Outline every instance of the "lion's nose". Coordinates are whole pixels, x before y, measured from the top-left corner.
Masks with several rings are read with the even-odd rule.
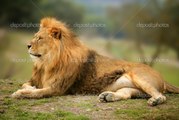
[[[29,45],[28,43],[27,48],[30,49],[31,47],[30,43]]]

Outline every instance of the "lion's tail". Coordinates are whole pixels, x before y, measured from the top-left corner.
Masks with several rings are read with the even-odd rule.
[[[166,92],[173,93],[179,93],[179,88],[169,84],[170,83],[165,82],[166,90]]]

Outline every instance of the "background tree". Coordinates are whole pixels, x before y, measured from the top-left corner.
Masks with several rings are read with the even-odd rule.
[[[136,0],[135,2],[129,3],[126,4],[121,7],[116,7],[110,8],[110,11],[108,11],[108,18],[117,26],[113,27],[114,31],[123,32],[135,41],[136,45],[136,47],[140,55],[141,59],[145,60],[143,62],[152,66],[154,62],[165,49],[163,48],[167,48],[165,46],[169,47],[175,50],[179,59],[179,39],[177,33],[179,33],[179,13],[176,11],[179,11],[179,1],[175,0],[164,0],[166,1],[155,0],[143,2]],[[146,43],[151,44],[155,46],[156,46],[155,49],[154,53],[150,56],[151,60],[149,61],[145,61],[146,56],[144,53],[143,44],[145,44]],[[159,25],[160,26],[154,27],[142,27],[138,26],[140,22],[142,24],[146,24],[155,23]],[[168,27],[160,27],[161,23],[162,24],[168,25]],[[118,28],[118,30],[115,29]]]
[[[53,1],[45,0],[26,0],[28,1],[20,0],[16,0],[13,4],[11,0],[1,0],[0,9],[0,25],[8,26],[9,24],[14,23],[39,23],[39,20],[44,17],[50,16],[55,17],[64,21],[65,21],[69,24],[73,24],[76,22],[82,22],[84,13],[83,11],[84,11],[83,7],[72,2],[73,1],[59,0],[51,0]]]

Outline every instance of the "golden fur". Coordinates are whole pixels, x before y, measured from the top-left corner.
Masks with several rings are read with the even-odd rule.
[[[45,18],[41,20],[40,29],[35,35],[32,41],[28,45],[28,51],[34,62],[33,73],[31,79],[27,83],[23,84],[22,89],[19,90],[12,94],[12,97],[17,98],[39,98],[52,96],[56,95],[73,94],[97,94],[101,93],[99,96],[99,101],[104,102],[115,101],[123,99],[127,99],[133,97],[152,97],[148,100],[148,104],[153,106],[159,104],[163,103],[167,98],[162,93],[169,92],[179,93],[179,89],[164,82],[160,74],[151,68],[149,66],[137,63],[131,63],[124,61],[120,60],[116,60],[105,57],[101,55],[83,45],[68,27],[63,23],[53,18]]]

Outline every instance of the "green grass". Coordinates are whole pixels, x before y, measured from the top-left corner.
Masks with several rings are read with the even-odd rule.
[[[17,100],[9,98],[5,98],[4,97],[2,106],[0,107],[0,111],[1,109],[5,111],[5,113],[0,113],[0,119],[3,120],[50,120],[48,119],[53,120],[89,120],[89,118],[83,115],[77,115],[73,113],[61,110],[59,110],[59,109],[53,112],[40,112],[41,110],[38,112],[29,111],[30,107],[40,105],[42,105],[48,102],[53,102],[53,98],[51,99],[43,98],[45,99],[37,100],[31,100],[25,99]],[[32,104],[33,103],[35,104]]]
[[[157,64],[153,67],[160,72],[165,80],[174,85],[179,87],[179,68],[173,67],[169,65],[161,64]]]
[[[24,33],[14,32],[10,32],[12,33],[8,34],[6,38],[7,38],[6,41],[8,41],[7,46],[3,52],[1,53],[0,54],[3,56],[1,61],[0,62],[1,67],[2,70],[0,74],[0,78],[3,78],[7,73],[8,77],[10,77],[14,79],[29,79],[30,75],[31,77],[32,65],[32,61],[31,61],[28,53],[27,50],[26,44],[31,40],[33,35],[29,33]],[[22,69],[23,67],[23,71]]]
[[[179,108],[178,103],[178,99],[179,95],[177,94],[169,94],[167,95],[166,95],[168,100],[165,104],[154,107],[152,107],[146,106],[146,102],[145,102],[142,100],[128,100],[132,103],[126,107],[119,109],[117,109],[114,113],[114,114],[122,119],[137,120],[178,120],[179,116],[178,111]],[[126,101],[126,104],[130,102]]]
[[[177,120],[179,117],[178,112],[176,110],[172,110],[172,107],[171,110],[159,109],[160,108],[153,109],[137,108],[133,109],[135,108],[129,108],[131,109],[127,109],[117,110],[115,111],[115,115],[119,116],[121,117],[122,115],[122,119],[140,120],[170,120],[168,119],[173,120]]]
[[[132,119],[140,119],[144,117],[147,112],[147,110],[145,109],[140,108],[136,109],[131,108],[133,109],[128,109],[116,110],[115,113],[117,116],[124,116],[123,119],[130,117]]]
[[[51,113],[47,113],[35,112],[31,112],[22,110],[18,108],[12,107],[10,108],[9,108],[8,112],[5,113],[7,114],[3,114],[1,115],[0,113],[0,119],[3,120],[50,120],[48,119],[53,120],[88,120],[90,119],[85,116],[81,115],[76,115],[70,112],[58,111],[60,110]]]
[[[0,86],[4,91],[7,90],[12,92],[7,92],[5,93],[1,92],[0,101],[0,120],[48,120],[46,119],[55,120],[74,120],[105,119],[122,119],[133,120],[144,119],[144,120],[148,119],[153,120],[159,119],[165,120],[170,119],[175,120],[175,118],[179,118],[179,113],[178,115],[179,108],[178,103],[179,105],[179,94],[167,94],[167,102],[161,105],[155,107],[151,107],[147,105],[147,99],[134,99],[124,100],[116,102],[104,103],[99,103],[96,96],[69,96],[71,95],[65,96],[59,96],[47,98],[39,99],[14,99],[7,97],[15,91],[17,86],[12,86],[8,88],[9,84],[4,84],[7,82],[11,82],[14,80],[6,80],[0,79]],[[16,82],[18,81],[13,81]]]
[[[82,115],[79,115],[77,116],[72,113],[68,112],[58,111],[54,113],[56,114],[55,115],[59,117],[60,119],[67,120],[88,120],[90,119]]]

